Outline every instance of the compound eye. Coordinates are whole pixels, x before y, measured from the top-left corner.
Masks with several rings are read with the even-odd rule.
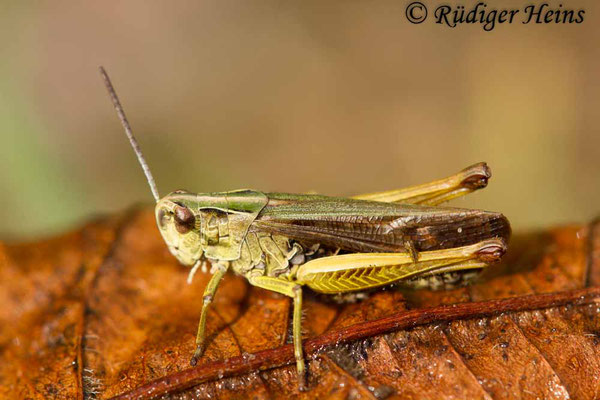
[[[194,228],[195,224],[195,217],[191,210],[184,206],[176,205],[174,212],[175,228],[179,233],[184,234],[188,232]]]

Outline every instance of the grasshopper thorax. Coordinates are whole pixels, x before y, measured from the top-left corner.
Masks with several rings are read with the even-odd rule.
[[[155,212],[158,227],[171,253],[184,265],[193,265],[204,256],[210,260],[233,261],[239,259],[242,246],[249,228],[269,199],[263,193],[250,190],[241,190],[229,192],[209,193],[191,193],[182,190],[173,192],[157,201]]]
[[[158,228],[171,253],[184,265],[192,265],[202,257],[203,251],[201,243],[200,218],[198,211],[193,205],[196,195],[183,191],[176,191],[160,199],[157,203],[155,209],[155,214]]]

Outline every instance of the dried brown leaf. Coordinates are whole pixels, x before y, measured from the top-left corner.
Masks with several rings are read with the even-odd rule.
[[[0,326],[0,397],[5,398],[147,398],[160,395],[179,398],[404,398],[501,398],[594,399],[600,395],[600,269],[600,223],[566,227],[514,237],[505,261],[485,272],[481,280],[472,286],[448,291],[414,291],[382,290],[357,303],[340,305],[309,293],[305,302],[305,348],[309,356],[309,392],[298,393],[291,346],[288,342],[290,301],[282,296],[249,286],[242,278],[228,275],[219,291],[208,321],[209,342],[205,355],[195,368],[188,367],[207,276],[198,273],[192,286],[186,284],[187,271],[169,254],[156,229],[152,212],[144,210],[91,223],[76,232],[37,243],[0,246]]]

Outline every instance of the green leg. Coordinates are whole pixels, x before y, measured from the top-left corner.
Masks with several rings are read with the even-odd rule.
[[[205,347],[205,340],[206,318],[208,309],[211,304],[220,282],[227,271],[228,266],[222,264],[218,264],[212,277],[205,289],[203,296],[203,302],[196,340],[196,349],[190,363],[193,367],[196,365],[198,360],[203,354]]]
[[[264,276],[248,277],[249,282],[254,286],[268,290],[277,292],[293,298],[294,302],[293,317],[293,337],[294,351],[297,367],[299,383],[299,388],[302,392],[306,387],[306,372],[302,346],[302,332],[301,328],[302,306],[302,287],[297,283],[277,278]]]
[[[294,293],[293,326],[293,333],[294,351],[296,360],[299,383],[300,390],[304,390],[306,386],[306,376],[305,363],[303,354],[301,321],[302,317],[302,289],[300,285],[295,285],[293,289]]]

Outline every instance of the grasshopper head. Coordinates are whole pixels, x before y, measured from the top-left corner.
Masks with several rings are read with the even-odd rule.
[[[155,214],[158,228],[171,253],[183,264],[191,266],[202,257],[203,252],[201,244],[200,231],[200,219],[196,212],[191,207],[190,201],[192,194],[182,191],[176,191],[164,197],[157,202],[155,209]]]

